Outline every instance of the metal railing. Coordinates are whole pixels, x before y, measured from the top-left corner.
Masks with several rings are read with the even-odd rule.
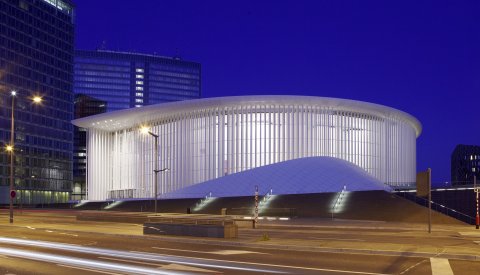
[[[334,213],[336,213],[336,209],[340,203],[341,203],[346,191],[346,186],[344,186],[342,190],[339,193],[335,201],[335,202],[331,208],[331,217],[333,220],[334,216]]]
[[[212,199],[212,192],[209,192],[193,207],[193,211],[198,211],[205,207]]]
[[[441,204],[431,201],[431,205],[432,209],[438,212],[459,220],[471,224],[475,224],[475,217],[466,214],[453,209]],[[394,194],[414,202],[420,205],[424,206],[428,208],[428,199],[423,198],[421,197],[417,197],[415,192],[395,192]]]

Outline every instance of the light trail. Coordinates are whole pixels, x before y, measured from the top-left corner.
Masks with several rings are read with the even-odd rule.
[[[132,259],[152,262],[171,263],[209,268],[225,269],[230,270],[237,270],[253,272],[268,273],[286,273],[281,271],[276,270],[250,267],[254,264],[235,264],[231,262],[227,263],[225,261],[212,259],[194,259],[186,257],[154,254],[146,252],[132,252],[100,248],[85,247],[76,245],[58,243],[54,242],[28,240],[12,238],[0,237],[0,243],[4,243],[14,245],[19,245],[67,251],[78,253],[82,253],[113,257],[128,259]],[[8,254],[0,251],[1,254]]]
[[[105,271],[127,272],[129,274],[150,274],[173,275],[193,274],[191,273],[181,272],[161,270],[154,268],[141,267],[116,263],[111,263],[103,261],[76,258],[65,256],[61,256],[38,252],[34,252],[8,248],[0,248],[0,254],[7,255],[13,257],[24,258],[26,259],[54,263],[62,265],[67,265],[91,269],[97,269]]]

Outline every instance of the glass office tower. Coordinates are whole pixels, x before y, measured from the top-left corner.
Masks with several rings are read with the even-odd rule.
[[[71,199],[74,200],[82,200],[86,198],[86,161],[87,157],[86,146],[87,146],[86,139],[86,129],[81,127],[74,126],[74,141],[73,164],[73,187]],[[94,115],[106,112],[107,108],[107,102],[82,94],[76,94],[74,104],[74,118],[76,119]]]
[[[107,102],[107,110],[111,111],[160,103],[199,98],[201,94],[201,65],[195,62],[185,61],[179,58],[142,54],[99,50],[95,51],[77,50],[75,54],[74,93],[88,95]]]
[[[476,145],[468,145],[459,144],[455,148],[451,155],[451,181],[452,185],[473,185],[474,175],[476,178],[478,184],[480,181],[480,146]]]
[[[14,186],[19,191],[15,203],[30,203],[35,204],[67,202],[72,186],[72,126],[70,122],[73,117],[73,90],[74,16],[73,2],[66,0],[0,0],[0,152],[0,204],[8,203],[9,178],[10,172],[9,154],[5,151],[5,146],[10,144],[11,130],[11,91],[16,90],[14,110],[15,119],[14,150]],[[33,105],[30,98],[35,95],[44,97],[41,105]]]

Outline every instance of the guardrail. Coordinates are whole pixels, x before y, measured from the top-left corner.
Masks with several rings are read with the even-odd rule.
[[[446,215],[469,224],[475,224],[475,217],[473,217],[441,204],[431,201],[431,205],[432,209],[438,212]],[[394,194],[398,196],[409,200],[423,206],[428,208],[428,200],[424,198],[415,196],[415,192],[403,192],[394,192]]]

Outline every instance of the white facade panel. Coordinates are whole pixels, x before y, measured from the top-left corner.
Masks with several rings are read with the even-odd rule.
[[[159,193],[164,194],[195,184],[258,167],[293,159],[318,156],[329,156],[345,160],[355,164],[382,182],[392,186],[400,186],[414,183],[416,174],[416,137],[420,134],[421,126],[416,119],[400,111],[384,106],[347,100],[309,97],[287,97],[283,96],[208,99],[163,104],[104,114],[74,121],[78,125],[88,129],[88,200],[102,200],[116,198],[149,198],[154,196],[154,138],[140,133],[140,126],[149,126],[152,133],[159,135],[159,169],[169,168],[168,172],[159,173]]]

